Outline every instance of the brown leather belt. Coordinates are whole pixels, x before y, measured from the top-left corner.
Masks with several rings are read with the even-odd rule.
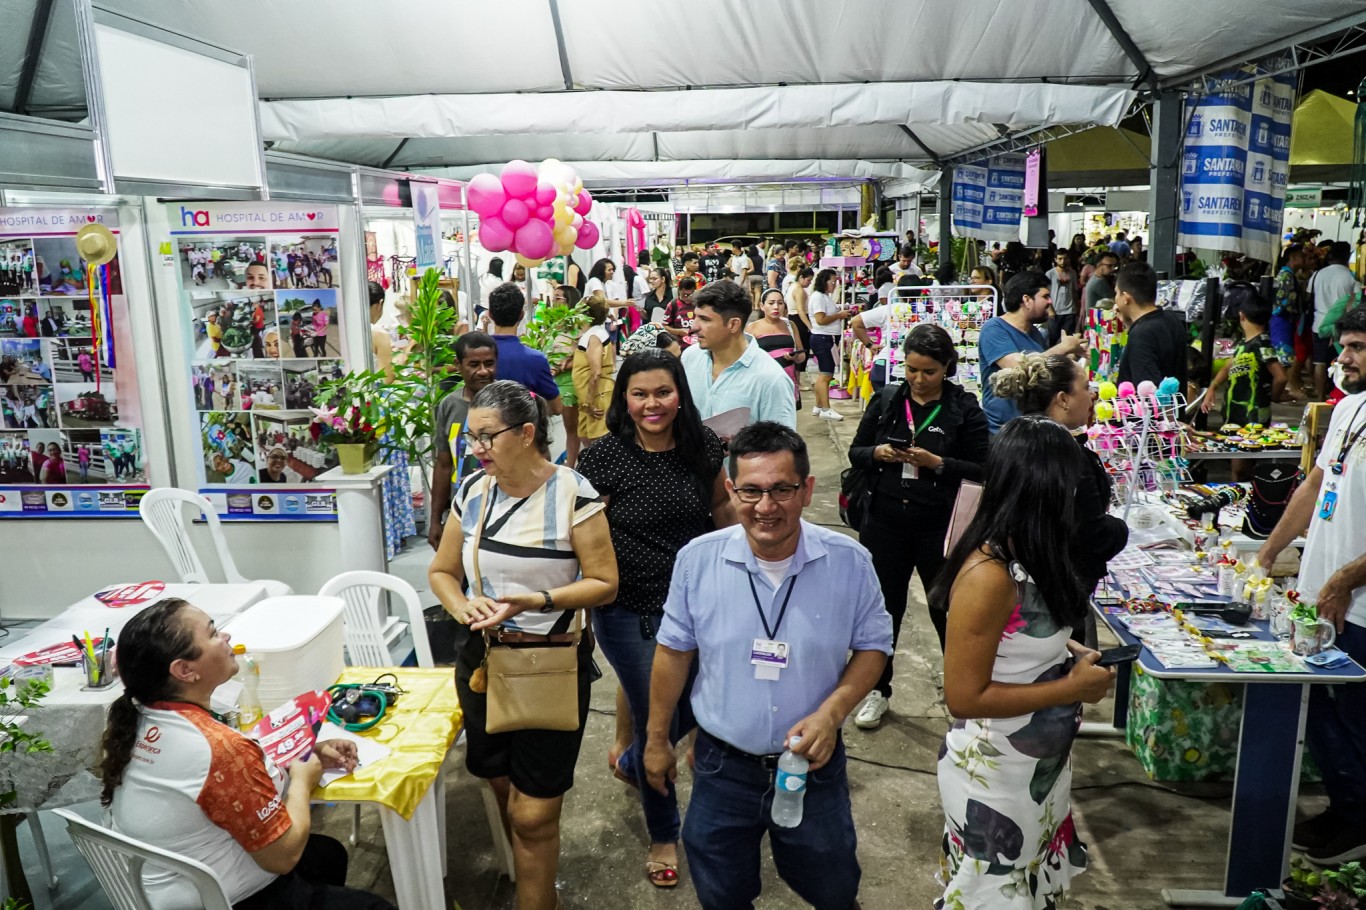
[[[574,633],[558,633],[546,635],[522,632],[507,632],[499,631],[492,633],[492,637],[500,644],[525,644],[574,643],[576,637]]]

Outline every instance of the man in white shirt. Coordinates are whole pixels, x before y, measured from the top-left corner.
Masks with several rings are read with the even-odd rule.
[[[1353,273],[1347,266],[1351,253],[1351,245],[1345,242],[1334,242],[1327,252],[1326,265],[1311,277],[1308,289],[1313,298],[1314,313],[1312,322],[1314,378],[1317,400],[1324,400],[1327,390],[1327,369],[1334,356],[1334,348],[1331,337],[1319,337],[1319,333],[1327,314],[1346,298],[1354,298],[1355,302],[1348,300],[1344,312],[1359,304],[1362,297],[1361,286]]]
[[[1340,318],[1342,386],[1349,394],[1336,405],[1318,459],[1258,554],[1258,562],[1268,571],[1278,555],[1299,533],[1307,533],[1298,586],[1304,602],[1316,605],[1319,617],[1337,628],[1336,647],[1366,665],[1366,386],[1361,375],[1366,366],[1366,308],[1358,308]],[[1318,865],[1366,859],[1366,721],[1366,692],[1356,684],[1311,687],[1305,732],[1308,748],[1322,774],[1329,799],[1328,811],[1295,826],[1292,843]]]
[[[747,286],[748,275],[753,269],[752,261],[745,255],[742,245],[738,240],[731,243],[732,249],[731,255],[727,263],[727,270],[734,274],[734,280],[743,287]]]
[[[915,263],[916,249],[914,245],[908,243],[901,246],[898,252],[898,259],[889,267],[894,281],[898,280],[904,273],[914,277],[922,277],[923,273]]]

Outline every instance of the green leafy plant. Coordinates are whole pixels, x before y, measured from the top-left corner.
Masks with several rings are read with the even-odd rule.
[[[21,761],[18,756],[36,753],[51,753],[53,748],[50,742],[30,724],[19,725],[18,718],[30,714],[50,691],[50,684],[47,680],[35,679],[18,682],[8,676],[0,677],[0,753],[7,762]],[[0,853],[11,894],[4,908],[31,906],[32,897],[25,878],[16,837],[16,827],[21,816],[17,814],[0,814]],[[0,810],[17,802],[18,794],[14,780],[0,771]]]
[[[386,377],[375,371],[357,371],[323,383],[318,391],[316,400],[320,405],[310,409],[315,416],[309,430],[313,439],[334,446],[340,444],[372,444],[385,429],[390,414],[385,405],[383,387]]]
[[[546,354],[553,372],[558,372],[565,359],[572,357],[574,342],[588,327],[591,322],[586,306],[581,302],[572,306],[566,304],[542,305],[537,307],[524,332],[523,339],[526,344]]]
[[[1302,856],[1298,854],[1294,854],[1291,859],[1291,873],[1288,883],[1288,890],[1292,891],[1298,896],[1305,898],[1312,898],[1318,891],[1322,883],[1322,875],[1319,869],[1310,863]]]
[[[1321,874],[1321,883],[1318,893],[1313,900],[1322,907],[1337,910],[1352,910],[1359,907],[1362,899],[1366,897],[1366,872],[1359,862],[1349,862],[1334,870],[1324,870]]]

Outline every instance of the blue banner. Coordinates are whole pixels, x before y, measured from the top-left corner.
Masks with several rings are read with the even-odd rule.
[[[1024,155],[1004,155],[976,165],[967,165],[954,168],[952,189],[953,205],[953,225],[959,235],[989,241],[1007,242],[1020,240],[1020,227],[1024,198],[1026,159]]]
[[[1293,74],[1284,74],[1230,87],[1223,91],[1189,99],[1186,111],[1187,122],[1182,159],[1181,204],[1177,241],[1184,246],[1233,251],[1271,263],[1277,256],[1289,162],[1289,143],[1295,91]],[[1224,75],[1229,80],[1246,75],[1243,70]]]

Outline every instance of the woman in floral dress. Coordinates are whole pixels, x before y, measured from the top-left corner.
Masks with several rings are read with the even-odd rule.
[[[1062,905],[1072,878],[1087,866],[1087,851],[1076,835],[1070,809],[1070,748],[1080,720],[1082,702],[1095,703],[1107,696],[1115,671],[1097,666],[1099,654],[1069,639],[1085,603],[1069,547],[1076,477],[1083,473],[1079,450],[1067,431],[1050,420],[1033,416],[1013,419],[996,436],[985,466],[984,490],[977,513],[953,551],[930,596],[949,607],[945,655],[945,697],[955,721],[941,749],[938,776],[945,821],[942,858],[943,910],[1052,910]]]

